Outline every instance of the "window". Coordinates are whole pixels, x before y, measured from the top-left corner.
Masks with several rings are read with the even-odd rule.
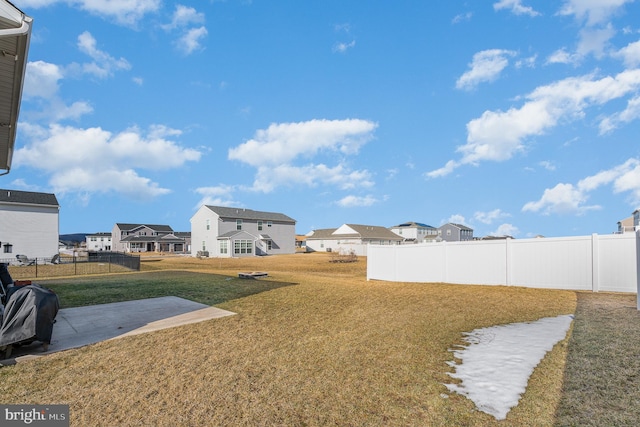
[[[228,254],[228,241],[226,240],[222,240],[224,241],[220,241],[220,254]]]
[[[241,239],[239,240],[235,240],[234,243],[234,254],[251,254],[252,252],[252,241],[250,240],[245,240]]]
[[[446,235],[449,236],[451,236],[451,230],[449,229],[446,230]]]
[[[272,227],[272,221],[267,221],[267,226],[268,228]]]
[[[12,245],[7,243],[5,244],[4,245],[4,253],[12,253]]]
[[[206,251],[206,242],[204,241],[202,241],[202,250],[205,251]]]
[[[207,219],[206,222],[206,230],[210,230],[210,219]]]
[[[260,219],[257,223],[258,231],[264,230],[263,229],[263,221],[261,220]]]
[[[91,237],[91,241],[93,242],[97,241],[97,238],[95,237]]]
[[[266,242],[267,250],[269,250],[269,252],[272,248],[272,242],[271,240],[267,240]]]
[[[243,223],[242,219],[237,219],[236,222],[236,230],[242,230],[242,223]]]

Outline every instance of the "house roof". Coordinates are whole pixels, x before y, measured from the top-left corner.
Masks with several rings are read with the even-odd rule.
[[[10,170],[14,149],[19,112],[31,33],[32,18],[28,17],[11,3],[5,0],[0,0],[0,53],[0,104],[0,170]]]
[[[60,207],[55,195],[51,193],[46,193],[22,191],[2,189],[0,189],[0,203],[30,204],[33,205],[47,205]]]
[[[295,223],[296,221],[288,216],[280,213],[258,211],[242,208],[238,208],[214,206],[206,205],[206,207],[222,218],[242,219],[251,220],[266,220],[282,222],[290,222]]]
[[[391,227],[392,228],[416,228],[418,227],[435,229],[435,227],[422,223],[410,221]]]
[[[383,226],[377,226],[353,224],[345,224],[339,228],[314,230],[312,235],[307,237],[307,239],[329,239],[352,238],[359,238],[367,240],[374,240],[378,239],[383,240],[390,240],[401,241],[404,239]]]
[[[85,236],[90,237],[111,237],[113,233],[109,232],[98,232],[96,233],[88,234]]]
[[[146,227],[153,230],[153,231],[160,232],[172,233],[173,229],[170,226],[166,225],[139,224],[121,223],[116,223],[116,226],[122,231],[130,231],[135,229],[140,228]]]
[[[157,241],[166,242],[176,242],[180,243],[184,242],[184,238],[179,238],[172,234],[161,236],[145,236],[133,235],[127,236],[120,241],[123,242],[159,242]]]
[[[473,231],[473,229],[464,225],[455,223],[447,223],[440,227],[441,228],[447,226],[447,225],[455,227],[461,230],[466,230]]]

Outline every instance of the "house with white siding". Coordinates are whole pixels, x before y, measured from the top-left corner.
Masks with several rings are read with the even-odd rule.
[[[427,224],[410,221],[390,227],[390,230],[404,239],[402,243],[421,243],[435,241],[438,236],[438,229]]]
[[[99,232],[94,234],[89,234],[85,236],[86,241],[85,248],[89,251],[112,251],[112,234],[109,232]]]
[[[191,217],[191,255],[196,256],[223,257],[240,257],[295,253],[296,241],[295,227],[296,221],[285,214],[279,213],[258,211],[250,209],[204,205]]]
[[[0,260],[15,260],[17,255],[24,255],[30,258],[51,258],[58,253],[59,241],[59,204],[55,195],[50,193],[34,192],[0,189]]]
[[[402,243],[403,238],[385,227],[379,226],[352,224],[344,224],[336,229],[320,229],[314,230],[306,235],[306,244],[307,252],[327,252],[354,253],[357,255],[366,255],[366,245],[370,244],[389,245],[397,245]]]

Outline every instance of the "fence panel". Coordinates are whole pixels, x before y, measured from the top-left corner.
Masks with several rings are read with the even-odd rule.
[[[592,290],[593,286],[592,241],[592,236],[578,236],[580,237],[532,239],[512,240],[508,242],[511,249],[510,284],[516,286],[578,290]]]
[[[598,235],[573,237],[464,242],[444,242],[420,245],[392,246],[370,245],[368,252],[367,279],[410,282],[442,282],[460,284],[508,285],[541,288],[624,292],[637,293],[639,284],[640,232],[618,235]]]

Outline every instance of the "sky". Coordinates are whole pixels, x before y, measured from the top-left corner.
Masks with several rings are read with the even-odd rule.
[[[448,364],[456,370],[449,373],[450,377],[460,380],[458,384],[445,384],[449,391],[461,394],[473,401],[477,409],[493,416],[499,420],[505,419],[509,411],[518,404],[521,397],[526,390],[529,378],[538,364],[553,347],[557,343],[565,338],[573,319],[573,315],[562,315],[562,316],[543,318],[533,322],[507,324],[474,330],[465,337],[467,345],[453,352],[455,357],[460,363],[452,362]]]
[[[157,0],[12,0],[15,5],[34,20],[11,173],[0,178],[0,188],[54,193],[60,204],[60,234],[107,232],[117,223],[169,224],[175,231],[190,231],[190,217],[204,204],[282,213],[296,220],[297,234],[349,224],[391,227],[411,220],[437,227],[449,221],[473,227],[475,236],[547,237],[612,233],[640,204],[640,0],[502,0],[482,2],[448,0],[359,1],[209,0],[173,2]]]

